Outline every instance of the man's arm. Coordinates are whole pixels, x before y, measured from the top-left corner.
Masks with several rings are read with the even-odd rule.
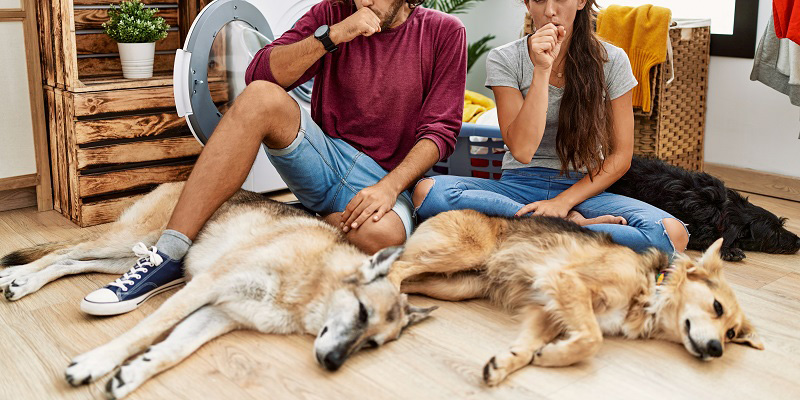
[[[438,161],[446,159],[453,151],[460,130],[463,113],[464,90],[466,82],[466,66],[467,56],[465,28],[460,24],[439,43],[434,67],[432,84],[421,110],[419,122],[416,131],[416,143],[400,164],[377,184],[362,190],[354,197],[343,212],[340,225],[346,231],[359,228],[370,216],[376,222],[393,207],[400,193],[420,178]]]
[[[294,85],[302,83],[314,75],[321,58],[328,53],[322,43],[313,36],[313,31],[326,23],[310,12],[297,23],[296,27],[287,32],[272,44],[259,51],[254,58],[247,70],[246,79],[247,84],[254,80],[266,80],[271,81],[288,90]],[[330,38],[337,45],[348,42],[359,36],[370,36],[380,31],[380,20],[370,8],[363,7],[342,21],[330,27]]]
[[[314,37],[310,36],[300,41],[288,45],[276,46],[271,53],[269,61],[272,75],[280,86],[287,88],[297,81],[310,68],[327,53],[322,43]],[[350,41],[359,36],[370,36],[380,31],[380,20],[372,10],[366,7],[362,8],[341,22],[330,27],[330,39],[337,45]]]
[[[420,139],[400,164],[376,184],[362,190],[352,199],[343,212],[341,226],[345,232],[359,227],[371,216],[376,223],[388,212],[392,209],[400,193],[409,188],[427,172],[440,158],[439,148],[435,142],[429,139]]]

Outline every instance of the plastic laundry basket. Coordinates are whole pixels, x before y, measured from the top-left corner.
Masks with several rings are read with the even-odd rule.
[[[505,152],[504,145],[499,127],[469,123],[464,123],[453,154],[446,161],[438,163],[428,172],[427,176],[446,175],[452,175],[485,178],[499,179],[501,175],[502,160]]]

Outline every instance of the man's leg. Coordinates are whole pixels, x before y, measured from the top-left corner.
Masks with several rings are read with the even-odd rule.
[[[283,148],[289,146],[298,134],[300,123],[300,110],[296,102],[280,86],[264,81],[257,81],[250,84],[235,101],[232,107],[220,122],[200,156],[186,184],[169,222],[167,228],[184,234],[192,241],[212,214],[240,188],[246,179],[262,142],[271,148]]]
[[[238,190],[245,180],[263,143],[272,148],[288,147],[298,135],[301,121],[299,106],[280,86],[264,81],[257,81],[250,84],[235,101],[233,105],[220,122],[200,155],[175,207],[167,227],[154,248],[146,249],[143,245],[135,251],[140,260],[129,272],[110,284],[87,295],[80,307],[87,313],[98,315],[110,315],[131,311],[156,293],[166,290],[183,282],[182,260],[193,240],[214,212]]]
[[[384,248],[403,244],[406,239],[406,227],[396,211],[390,211],[383,216],[378,222],[368,219],[357,229],[350,230],[346,235],[348,240],[360,249],[368,254],[373,254]],[[338,228],[342,213],[337,211],[324,217],[325,221]]]

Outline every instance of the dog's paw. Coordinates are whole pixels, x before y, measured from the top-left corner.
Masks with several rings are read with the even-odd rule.
[[[114,362],[105,357],[93,356],[89,352],[80,356],[76,357],[66,370],[65,375],[66,381],[73,386],[85,385],[96,380],[102,376],[113,370],[116,366]]]
[[[36,291],[42,286],[36,283],[36,279],[31,279],[28,277],[21,277],[12,281],[3,291],[4,297],[9,301],[16,301],[27,295]]]
[[[744,251],[738,248],[730,248],[726,249],[721,249],[721,258],[726,261],[737,262],[743,260],[746,256]]]
[[[122,365],[108,382],[105,387],[106,397],[110,399],[117,399],[125,397],[140,386],[157,372],[155,364],[151,360],[152,355],[149,356],[145,353]]]
[[[489,386],[495,386],[505,380],[509,373],[504,366],[498,364],[496,357],[492,357],[485,365],[483,369],[483,379],[485,384]]]

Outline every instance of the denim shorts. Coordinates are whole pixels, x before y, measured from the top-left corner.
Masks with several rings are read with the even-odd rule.
[[[288,147],[281,149],[267,149],[268,158],[288,187],[305,207],[323,216],[337,212],[343,212],[346,206],[359,191],[377,183],[388,174],[377,162],[341,139],[332,138],[325,134],[303,107],[299,107],[301,114],[301,125],[296,138]],[[406,237],[410,236],[413,229],[413,208],[410,191],[403,191],[392,209],[400,218],[405,228]]]

